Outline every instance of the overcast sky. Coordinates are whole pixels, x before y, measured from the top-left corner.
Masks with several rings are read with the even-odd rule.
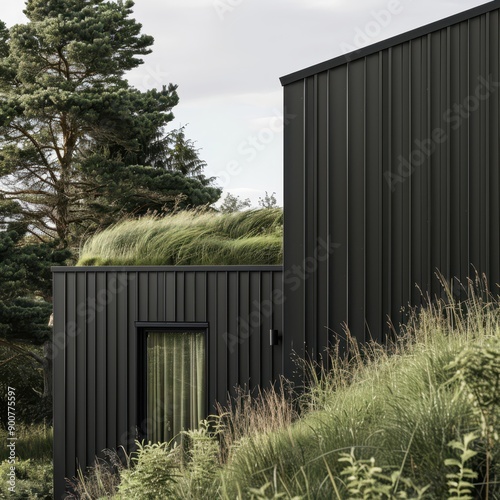
[[[134,17],[143,24],[143,32],[155,37],[153,53],[146,58],[143,66],[129,75],[130,82],[141,90],[172,82],[179,85],[180,104],[174,109],[175,119],[172,126],[187,125],[186,135],[195,141],[208,165],[206,173],[218,177],[218,183],[227,192],[251,199],[255,206],[265,191],[277,193],[278,201],[282,204],[283,137],[282,132],[282,90],[279,77],[372,43],[488,2],[481,0],[195,0],[135,0]],[[3,0],[0,17],[8,26],[23,21],[24,0]]]

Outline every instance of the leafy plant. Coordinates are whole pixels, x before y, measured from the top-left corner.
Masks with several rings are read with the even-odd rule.
[[[475,345],[463,350],[448,367],[456,372],[452,378],[460,382],[461,389],[465,391],[474,408],[481,420],[481,428],[483,436],[498,440],[498,421],[500,405],[500,338],[491,338],[483,345]]]
[[[474,411],[480,418],[481,435],[485,439],[486,447],[485,498],[489,498],[491,464],[494,445],[499,440],[498,428],[500,408],[500,339],[498,337],[489,339],[482,345],[471,346],[459,353],[454,361],[449,365],[449,369],[455,371],[452,380],[460,381],[460,388],[467,396],[472,405]]]
[[[53,497],[52,477],[53,471],[51,460],[39,461],[29,459],[27,460],[17,460],[15,466],[15,475],[16,479],[14,492],[8,490],[7,476],[11,466],[7,460],[0,463],[0,476],[2,479],[0,482],[0,498],[11,498],[31,500],[51,500]]]
[[[171,449],[168,443],[153,443],[144,444],[136,441],[137,450],[131,458],[132,466],[128,469],[124,469],[120,476],[120,484],[118,490],[118,497],[126,499],[154,500],[158,498],[172,498],[176,490],[175,487],[179,474],[178,451],[176,448]]]
[[[216,480],[221,466],[220,461],[220,452],[217,431],[213,432],[211,429],[211,423],[207,420],[202,420],[197,429],[182,432],[185,437],[184,444],[188,449],[187,453],[188,457],[187,461],[182,468],[182,473],[178,479],[177,488],[177,497],[189,499],[196,498],[211,497],[215,498],[217,495],[218,485]]]
[[[341,452],[355,447],[358,460],[375,460],[375,467],[380,467],[383,475],[390,479],[382,483],[390,489],[392,472],[397,466],[402,478],[409,478],[416,486],[429,485],[425,493],[430,498],[446,498],[448,494],[447,475],[450,471],[444,462],[449,456],[449,442],[475,428],[479,422],[466,398],[458,396],[460,385],[457,380],[449,383],[450,374],[448,365],[471,344],[484,345],[500,333],[500,319],[498,303],[482,304],[472,291],[466,303],[438,301],[416,311],[403,336],[387,346],[372,344],[362,348],[354,344],[345,352],[333,351],[330,363],[331,370],[323,372],[319,378],[312,377],[312,389],[306,389],[300,417],[289,423],[253,433],[251,425],[232,442],[222,473],[224,492],[231,499],[252,488],[260,488],[267,483],[279,485],[279,492],[315,498],[347,498],[347,485],[339,481],[342,469],[338,459]],[[500,450],[496,447],[493,452],[490,486],[497,495],[500,491],[497,481]],[[476,466],[481,468],[485,462],[485,449],[479,445]],[[401,485],[392,494],[407,490],[403,479],[399,479]],[[420,494],[416,489],[407,491],[408,496]]]
[[[349,500],[400,499],[420,499],[424,498],[424,494],[428,487],[420,488],[416,487],[412,481],[403,477],[400,470],[395,471],[389,476],[383,472],[383,468],[376,466],[374,457],[367,460],[356,459],[353,448],[350,454],[341,454],[339,462],[348,464],[341,472],[341,476],[346,476],[346,487]]]
[[[445,466],[454,467],[458,469],[457,471],[447,474],[449,490],[449,495],[448,500],[473,500],[472,492],[474,488],[474,484],[470,480],[477,478],[478,474],[466,466],[466,463],[478,453],[469,448],[469,445],[475,441],[478,437],[475,433],[468,433],[463,437],[463,441],[453,441],[449,443],[449,446],[460,452],[459,459],[455,458],[449,458],[445,460]]]

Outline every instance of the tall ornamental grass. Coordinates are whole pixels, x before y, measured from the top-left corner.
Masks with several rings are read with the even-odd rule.
[[[249,498],[264,487],[268,498],[278,495],[288,498],[416,498],[443,499],[468,497],[451,494],[453,479],[461,474],[449,464],[458,459],[456,444],[466,442],[473,451],[467,465],[476,476],[469,480],[474,498],[500,498],[500,447],[498,441],[480,434],[484,423],[456,373],[457,359],[472,350],[486,367],[491,366],[493,353],[497,352],[496,362],[500,364],[500,310],[498,298],[479,280],[476,285],[469,283],[466,301],[455,300],[447,286],[445,299],[429,301],[427,307],[414,311],[412,319],[399,339],[390,346],[371,344],[362,348],[351,338],[348,357],[331,352],[331,369],[318,377],[316,369],[311,369],[311,387],[301,398],[302,416],[294,423],[276,431],[248,434],[232,447],[221,476],[221,493],[226,498]],[[352,493],[350,479],[378,486],[378,491]],[[500,406],[490,397],[492,414],[500,414]],[[471,444],[464,438],[474,432],[477,438]],[[361,479],[351,472],[362,469],[365,475]],[[385,497],[382,493],[384,487],[393,488]],[[379,479],[367,477],[372,470]],[[399,480],[391,486],[392,475]],[[481,370],[473,371],[481,380]]]
[[[186,211],[163,217],[148,216],[139,219],[122,221],[87,240],[81,250],[78,265],[266,265],[281,264],[283,255],[282,237],[283,233],[283,212],[281,208],[252,210],[227,214],[202,211]]]

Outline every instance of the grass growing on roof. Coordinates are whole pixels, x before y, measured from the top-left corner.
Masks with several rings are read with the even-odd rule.
[[[282,264],[283,248],[282,242],[283,230],[283,210],[278,208],[253,210],[228,214],[195,211],[178,213],[164,217],[147,216],[140,219],[123,221],[90,238],[81,248],[79,265],[276,265]]]

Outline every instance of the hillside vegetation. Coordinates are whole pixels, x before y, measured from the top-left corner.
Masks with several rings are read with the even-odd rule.
[[[185,211],[163,217],[148,216],[138,219],[121,222],[94,236],[86,242],[81,250],[78,265],[270,265],[282,263],[283,249],[282,241],[283,231],[283,212],[281,208],[243,211],[229,214],[195,211],[189,212]]]
[[[352,339],[348,358],[331,353],[331,370],[318,378],[316,369],[311,369],[311,384],[304,394],[292,398],[286,385],[266,392],[255,400],[243,394],[230,408],[220,409],[219,416],[211,417],[212,425],[203,422],[198,430],[186,432],[185,449],[171,449],[165,444],[142,445],[120,472],[120,484],[84,498],[98,498],[105,494],[119,498],[155,498],[155,494],[167,498],[194,499],[215,498],[238,499],[404,499],[500,499],[500,446],[498,440],[500,409],[500,309],[498,299],[483,288],[477,292],[470,286],[468,300],[458,303],[450,296],[417,312],[399,341],[389,347],[373,344],[362,350]],[[95,472],[87,484],[96,485]],[[80,492],[85,491],[85,483],[80,483]]]

